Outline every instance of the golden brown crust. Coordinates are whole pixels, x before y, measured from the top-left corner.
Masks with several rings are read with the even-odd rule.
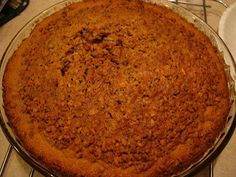
[[[110,0],[86,1],[73,4],[45,19],[35,27],[30,36],[21,45],[10,60],[7,66],[4,77],[4,103],[7,115],[15,132],[28,151],[47,166],[64,174],[74,176],[115,176],[137,177],[168,176],[178,173],[200,158],[212,145],[224,127],[229,108],[229,94],[223,60],[216,49],[205,35],[183,19],[171,11],[165,8],[135,0]]]

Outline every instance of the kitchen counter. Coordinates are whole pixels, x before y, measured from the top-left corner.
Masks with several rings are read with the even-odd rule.
[[[18,16],[6,24],[0,27],[0,58],[1,58],[9,43],[19,30],[33,17],[48,7],[62,0],[30,0],[30,3],[26,9]],[[236,132],[235,132],[229,143],[213,164],[214,173],[213,176],[216,177],[236,177]],[[32,168],[18,156],[18,154],[13,150],[3,174],[3,177],[28,177]],[[225,7],[215,2],[208,0],[206,4],[211,5],[211,8],[207,8],[207,21],[210,26],[216,31],[217,31],[219,20]],[[0,165],[1,165],[7,150],[9,144],[2,132],[0,129]],[[194,13],[202,18],[204,18],[203,8],[187,5],[184,6],[189,9]],[[195,176],[197,177],[209,177],[208,166]],[[200,4],[204,1],[200,0],[191,0],[191,2]],[[236,1],[236,0],[224,0],[228,5]],[[41,177],[43,176],[36,171],[33,176],[36,177]]]

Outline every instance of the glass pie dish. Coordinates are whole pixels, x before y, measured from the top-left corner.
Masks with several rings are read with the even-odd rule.
[[[222,41],[213,30],[197,17],[192,14],[186,10],[174,4],[169,3],[165,1],[146,1],[151,3],[153,2],[171,9],[179,14],[189,21],[189,22],[194,24],[209,37],[212,42],[219,50],[222,54],[224,58],[225,62],[225,70],[228,75],[228,86],[230,91],[231,109],[227,118],[227,122],[224,129],[219,136],[216,141],[214,145],[204,154],[200,160],[193,164],[187,169],[179,174],[175,174],[175,176],[185,176],[195,172],[195,171],[203,166],[216,157],[226,144],[234,128],[235,124],[235,94],[234,90],[235,72],[235,65],[231,55],[226,47]],[[2,87],[2,83],[3,77],[7,63],[13,53],[24,39],[28,36],[36,24],[44,18],[75,1],[64,1],[57,4],[44,11],[38,15],[25,25],[21,31],[17,34],[8,47],[1,61],[1,67],[0,71],[1,81],[1,87]],[[41,164],[24,149],[21,143],[15,135],[8,123],[8,119],[6,115],[5,115],[3,99],[3,87],[1,90],[1,115],[2,113],[1,124],[3,130],[10,142],[20,155],[30,164],[37,170],[43,174],[47,176],[56,176],[57,174]]]

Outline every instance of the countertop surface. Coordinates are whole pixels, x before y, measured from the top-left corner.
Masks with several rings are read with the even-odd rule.
[[[45,9],[56,3],[62,0],[30,0],[30,4],[28,6],[20,15],[16,17],[12,20],[1,27],[0,28],[0,58],[1,58],[8,45],[18,31],[33,17]],[[223,151],[213,163],[213,167],[214,177],[236,177],[236,130],[233,136]],[[3,177],[26,177],[30,175],[31,167],[19,157],[17,153],[13,150],[3,174]],[[210,26],[216,31],[217,31],[220,18],[222,14],[225,9],[226,8],[213,0],[207,0],[206,3],[212,7],[206,9],[207,11],[207,21]],[[7,150],[9,144],[2,132],[0,129],[0,167],[1,165]],[[190,10],[194,13],[202,18],[204,18],[203,8],[189,5],[186,6],[186,8]],[[210,177],[208,167],[204,168],[196,177]],[[202,4],[203,0],[192,0],[188,2]],[[236,1],[236,0],[223,0],[229,5]],[[41,177],[43,176],[36,171],[33,176],[36,177]]]

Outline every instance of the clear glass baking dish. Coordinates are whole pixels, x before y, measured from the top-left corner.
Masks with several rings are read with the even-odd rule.
[[[193,24],[207,35],[211,41],[218,49],[221,53],[225,61],[225,69],[229,79],[228,85],[230,92],[231,108],[227,118],[227,122],[224,129],[216,140],[214,145],[204,154],[200,160],[193,164],[187,169],[179,174],[175,174],[174,176],[187,176],[191,175],[195,173],[201,169],[209,163],[215,158],[216,158],[226,145],[230,138],[234,130],[236,123],[235,113],[236,111],[236,97],[235,90],[236,70],[235,63],[232,56],[224,43],[214,30],[198,17],[194,15],[190,12],[182,7],[164,0],[145,0],[146,2],[153,3],[164,6],[170,9],[179,14]],[[1,114],[0,121],[1,127],[5,135],[11,144],[21,157],[33,167],[41,173],[46,176],[59,176],[56,172],[46,167],[38,161],[25,150],[21,143],[15,135],[13,131],[9,125],[7,116],[5,115],[3,99],[3,92],[2,81],[6,65],[8,61],[14,52],[25,38],[30,35],[31,32],[35,25],[46,17],[52,14],[66,6],[72,3],[80,1],[81,0],[66,0],[52,6],[45,10],[40,13],[28,22],[15,36],[10,43],[5,52],[0,62],[0,104],[1,102],[0,108]]]

